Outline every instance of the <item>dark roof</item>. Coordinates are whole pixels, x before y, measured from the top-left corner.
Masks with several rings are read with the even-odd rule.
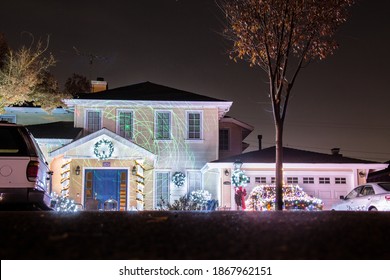
[[[345,157],[340,154],[336,155],[320,153],[302,150],[284,147],[283,150],[283,162],[286,163],[352,163],[378,163],[376,162],[370,161]],[[212,162],[233,162],[236,160],[240,160],[245,163],[275,163],[275,146],[259,150],[245,153],[234,156],[221,159]]]
[[[373,172],[369,172],[367,178],[367,182],[390,182],[390,166],[387,167],[387,168]]]
[[[87,93],[79,94],[78,99],[103,100],[134,100],[157,101],[212,101],[217,102],[226,100],[222,100],[193,93],[149,82],[145,82],[137,84],[116,88],[94,93]]]
[[[69,122],[61,121],[59,122],[55,122],[43,124],[30,125],[26,126],[27,128],[32,134],[35,138],[46,139],[75,139],[81,134],[82,128],[74,128],[74,122]]]

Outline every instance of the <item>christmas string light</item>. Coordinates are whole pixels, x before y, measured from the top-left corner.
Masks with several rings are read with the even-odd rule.
[[[137,185],[136,194],[136,202],[137,204],[136,209],[139,210],[143,210],[144,208],[145,203],[144,200],[145,196],[144,191],[145,183],[144,172],[144,168],[142,164],[138,161],[136,159],[135,163],[136,169],[136,181]]]
[[[76,212],[77,210],[77,206],[74,201],[63,195],[60,195],[54,192],[51,195],[52,198],[51,203],[54,207],[54,210],[60,212]]]
[[[321,210],[323,209],[323,203],[320,199],[307,195],[299,185],[283,185],[283,196],[284,208],[287,210],[306,210],[310,211]],[[246,201],[247,209],[249,211],[262,211],[271,210],[275,209],[275,198],[276,194],[275,185],[260,185],[255,187],[249,195]]]
[[[112,141],[105,139],[101,139],[94,144],[94,153],[96,157],[100,160],[105,160],[111,157],[114,151],[114,146]]]
[[[61,166],[61,181],[60,179],[61,187],[61,195],[67,197],[69,196],[70,180],[70,168],[71,160],[64,160],[64,162]]]
[[[172,182],[176,185],[174,186],[180,187],[184,185],[185,177],[186,177],[184,173],[182,172],[175,172],[172,177]]]
[[[211,201],[211,194],[206,190],[195,190],[197,191],[192,191],[189,196],[189,200],[196,205],[197,205],[198,210],[200,210],[204,208],[207,204],[210,199]]]

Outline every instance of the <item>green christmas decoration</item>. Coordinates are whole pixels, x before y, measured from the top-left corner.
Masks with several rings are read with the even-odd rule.
[[[176,185],[174,186],[180,187],[184,185],[185,177],[186,177],[184,173],[180,172],[175,172],[172,177],[172,182]]]
[[[298,210],[317,211],[323,209],[323,203],[320,199],[310,196],[304,192],[302,188],[298,185],[283,185],[283,194],[284,210]],[[275,210],[275,198],[276,196],[275,185],[261,185],[256,187],[255,187],[249,195],[246,201],[247,211],[260,211]]]
[[[112,141],[104,139],[102,139],[95,143],[94,148],[94,153],[96,157],[100,160],[105,160],[111,157],[113,153],[114,149],[114,146]]]
[[[231,179],[232,183],[233,186],[238,187],[245,187],[249,181],[249,179],[241,169],[235,169],[232,173]]]

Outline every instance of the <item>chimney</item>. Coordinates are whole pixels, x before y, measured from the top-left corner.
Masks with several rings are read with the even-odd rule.
[[[335,156],[342,156],[342,154],[340,154],[340,148],[332,148],[331,151],[332,155]]]
[[[106,81],[103,80],[105,79],[101,77],[97,77],[97,79],[91,81],[91,93],[93,93],[107,90],[108,89],[108,85]]]
[[[258,135],[257,138],[258,136],[258,144],[259,150],[262,150],[262,135]]]

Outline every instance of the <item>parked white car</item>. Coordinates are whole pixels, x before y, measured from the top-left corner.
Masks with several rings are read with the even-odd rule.
[[[51,209],[50,205],[51,199],[50,194],[51,174],[52,174],[44,157],[33,137],[24,126],[4,122],[0,122],[0,209],[6,209],[14,207],[18,210],[18,207],[31,206],[37,209],[47,210]]]
[[[390,182],[380,182],[376,183],[368,183],[359,186],[355,188],[346,196],[340,196],[341,201],[338,203],[332,206],[332,210],[360,211],[390,211]]]

